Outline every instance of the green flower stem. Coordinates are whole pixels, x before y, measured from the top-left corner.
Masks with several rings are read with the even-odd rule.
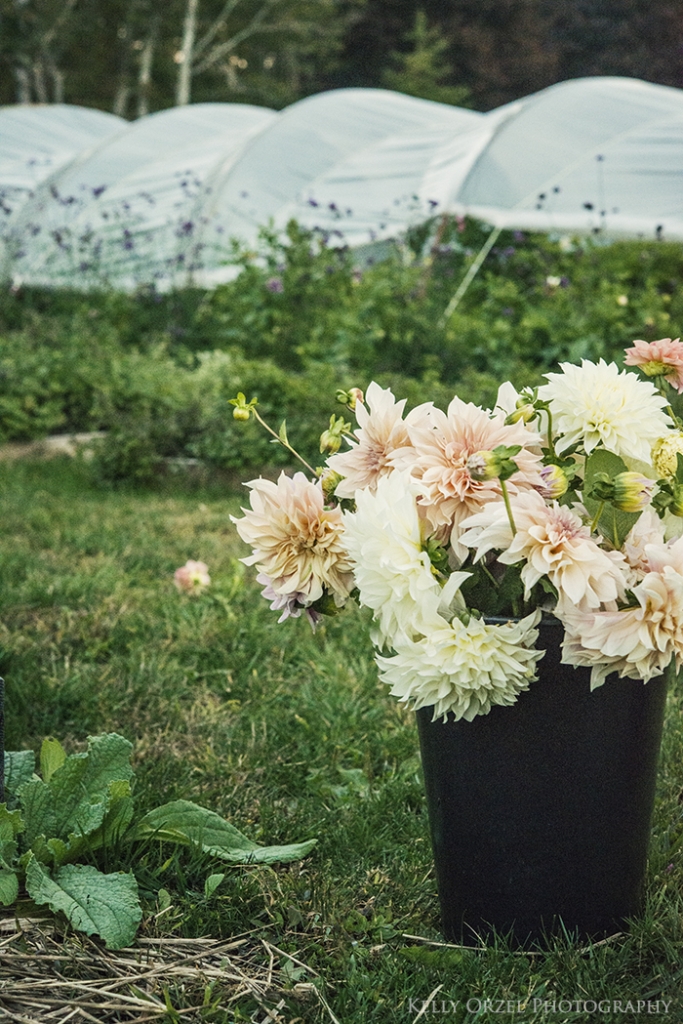
[[[509,498],[509,495],[505,481],[500,478],[500,483],[504,502],[513,537],[515,536],[517,531],[513,516]]]
[[[669,389],[672,388],[665,376],[657,376],[655,379],[656,386],[661,395],[667,402],[665,409],[675,426],[680,429],[683,427],[683,422],[674,412],[668,400]]]
[[[597,530],[598,524],[604,510],[606,502],[604,499],[599,505],[595,517],[591,523],[590,532],[592,533]]]
[[[256,408],[252,408],[251,411],[257,420],[272,436],[278,443],[282,445],[304,465],[315,478],[316,472],[304,458],[288,443],[282,440],[263,419],[257,411]]]
[[[547,438],[549,451],[553,457],[556,457],[556,451],[554,445],[552,434],[553,434],[552,423],[552,414],[549,407],[548,409],[547,407],[546,412],[548,419]]]

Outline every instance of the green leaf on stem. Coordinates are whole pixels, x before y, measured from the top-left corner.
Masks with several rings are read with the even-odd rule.
[[[590,516],[594,519],[603,503],[603,507],[598,519],[597,528],[604,538],[617,549],[621,547],[625,538],[639,518],[641,512],[633,513],[620,511],[608,502],[602,503],[597,499],[589,496],[594,484],[601,474],[605,474],[609,479],[614,479],[618,474],[628,471],[628,467],[620,457],[603,449],[597,449],[586,459],[583,486],[583,502]]]

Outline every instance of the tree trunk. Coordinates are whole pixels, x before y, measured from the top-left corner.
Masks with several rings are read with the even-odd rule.
[[[44,104],[48,104],[48,98],[44,74],[43,62],[39,59],[33,64],[33,75],[36,98],[38,103]]]
[[[49,68],[49,72],[52,80],[53,102],[61,105],[64,101],[64,74],[55,64],[51,62]]]
[[[30,77],[26,68],[22,67],[15,67],[14,72],[16,83],[16,96],[18,104],[31,104],[31,90]]]
[[[118,116],[125,117],[131,90],[128,84],[124,81],[122,81],[119,86],[116,93],[113,106],[113,113]]]
[[[189,104],[191,95],[192,65],[197,23],[197,12],[199,0],[187,0],[187,4],[184,22],[182,46],[178,56],[179,68],[176,93],[176,105],[180,106]]]
[[[138,80],[138,95],[137,116],[141,117],[149,114],[149,97],[151,85],[151,74],[153,57],[159,22],[158,15],[153,20],[147,40],[141,53]]]

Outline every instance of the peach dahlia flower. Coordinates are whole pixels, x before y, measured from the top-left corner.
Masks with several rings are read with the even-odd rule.
[[[435,535],[443,542],[450,539],[455,555],[461,559],[466,558],[467,550],[460,541],[460,530],[463,520],[479,510],[487,503],[500,497],[502,492],[498,478],[480,481],[473,478],[467,468],[468,458],[481,451],[490,451],[500,445],[522,445],[521,451],[513,458],[520,469],[506,483],[510,494],[542,486],[540,454],[530,450],[540,443],[540,436],[522,423],[506,425],[504,413],[491,414],[485,410],[454,397],[446,413],[434,407],[425,410],[421,416],[407,424],[412,447],[397,450],[392,459],[398,467],[410,469],[420,485],[419,508]]]
[[[296,473],[291,479],[283,472],[276,483],[262,478],[249,482],[251,509],[243,509],[244,518],[231,517],[242,540],[252,547],[254,553],[241,560],[248,565],[256,565],[263,583],[267,580],[275,595],[296,596],[299,603],[311,604],[323,596],[324,589],[330,592],[338,605],[343,604],[353,588],[352,565],[342,543],[344,527],[340,508],[326,508],[321,487],[310,482],[303,473]]]
[[[673,657],[678,671],[683,664],[683,538],[669,544],[647,543],[644,548],[646,574],[632,590],[638,606],[615,611],[585,611],[567,608],[560,614],[566,629],[562,660],[565,664],[591,666],[591,688],[601,685],[610,673],[618,672],[619,676],[640,679],[645,682],[665,671]]]
[[[503,501],[490,504],[484,510],[463,522],[465,530],[461,537],[462,543],[476,549],[477,560],[492,549],[501,550],[497,560],[505,565],[525,561],[520,577],[525,585],[525,598],[529,597],[531,589],[545,575],[558,591],[558,611],[566,603],[579,607],[597,608],[603,603],[613,602],[624,595],[626,580],[623,570],[626,564],[621,553],[602,551],[574,510],[554,502],[549,506],[536,491],[519,494],[511,503],[517,533],[513,536]]]
[[[379,480],[393,471],[392,455],[396,449],[410,445],[407,424],[402,418],[406,400],[396,401],[390,389],[382,389],[376,382],[372,382],[367,389],[364,402],[356,401],[355,410],[358,427],[354,432],[357,441],[349,441],[352,449],[329,456],[326,466],[344,478],[336,487],[336,496],[343,498],[353,498],[357,490],[375,489]]]

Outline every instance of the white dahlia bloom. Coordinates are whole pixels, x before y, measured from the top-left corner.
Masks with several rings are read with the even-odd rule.
[[[562,452],[580,442],[588,454],[601,443],[607,450],[623,457],[637,459],[649,464],[652,444],[672,429],[672,423],[663,411],[666,401],[651,382],[641,380],[633,373],[621,370],[613,363],[607,364],[602,358],[598,364],[583,359],[581,366],[568,363],[561,363],[562,373],[546,373],[549,383],[539,388],[539,398],[550,403],[555,433],[560,435],[556,442],[557,451]]]
[[[357,401],[355,411],[358,427],[354,432],[357,441],[351,442],[351,450],[329,456],[327,466],[344,478],[336,487],[336,496],[343,498],[353,498],[357,490],[368,488],[374,490],[379,480],[393,471],[394,466],[390,458],[395,450],[410,445],[407,424],[402,418],[406,400],[396,401],[391,390],[381,388],[375,381],[366,388],[365,403]]]
[[[244,518],[231,517],[242,540],[252,547],[254,553],[241,560],[248,565],[256,565],[259,572],[268,579],[274,595],[295,596],[297,603],[309,605],[322,597],[325,589],[332,594],[337,605],[343,605],[353,588],[352,566],[343,541],[344,528],[340,508],[326,508],[321,487],[310,482],[303,473],[296,473],[291,479],[283,472],[276,483],[262,478],[249,482],[251,509],[243,509]]]
[[[546,575],[558,592],[558,609],[566,602],[578,607],[595,608],[623,597],[627,582],[624,572],[626,562],[621,552],[605,551],[599,547],[575,511],[556,502],[548,506],[539,493],[534,491],[518,494],[510,504],[517,532],[513,537],[504,502],[494,502],[463,522],[462,543],[476,549],[477,561],[491,550],[501,551],[497,560],[505,565],[526,562],[521,571],[526,599],[540,578]]]
[[[439,624],[438,610],[442,595],[440,586],[432,571],[428,554],[422,548],[421,528],[411,481],[407,474],[397,472],[379,479],[375,492],[361,490],[356,493],[356,511],[344,513],[345,547],[354,564],[355,581],[360,594],[360,604],[372,609],[377,626],[371,638],[378,646],[393,645],[396,637],[412,637],[423,634]]]
[[[433,720],[452,713],[456,719],[472,720],[475,716],[488,713],[494,705],[509,705],[515,702],[520,692],[527,689],[534,678],[536,663],[546,652],[533,648],[539,633],[536,627],[541,616],[540,609],[520,621],[494,625],[472,617],[466,625],[458,618],[418,640],[398,640],[394,643],[396,654],[392,657],[376,656],[382,681],[391,686],[391,693],[404,702],[413,702],[415,710],[427,706],[434,706]]]
[[[543,484],[540,474],[541,455],[533,450],[540,442],[540,436],[522,423],[506,425],[504,412],[492,414],[470,403],[465,403],[455,396],[445,413],[436,408],[427,409],[420,417],[407,423],[411,444],[410,449],[399,449],[392,458],[397,466],[409,469],[420,484],[419,506],[431,529],[442,543],[450,539],[454,555],[461,560],[467,556],[467,550],[460,542],[460,526],[464,519],[502,494],[499,479],[476,480],[470,473],[467,463],[471,456],[482,451],[491,451],[499,445],[511,446],[520,445],[522,450],[513,458],[519,469],[506,483],[511,495]]]

